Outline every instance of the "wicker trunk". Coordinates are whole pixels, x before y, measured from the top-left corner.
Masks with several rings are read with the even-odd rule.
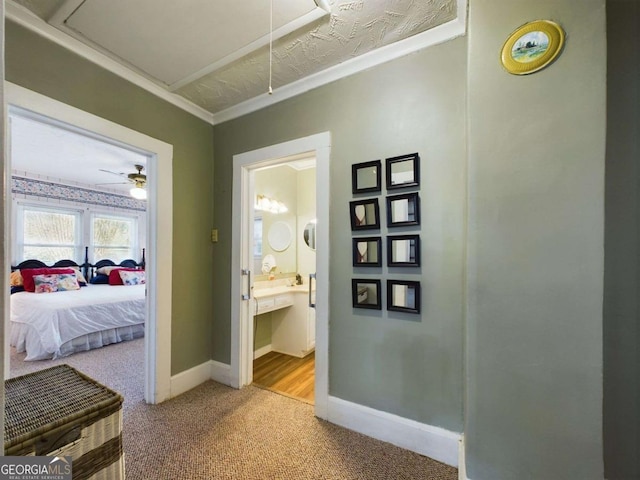
[[[122,448],[122,396],[67,365],[61,365],[5,381],[5,456],[35,455],[42,456],[72,456],[73,480],[96,479],[124,479],[124,458]]]

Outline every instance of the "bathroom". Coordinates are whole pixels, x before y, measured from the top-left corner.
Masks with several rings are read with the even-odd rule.
[[[315,158],[304,158],[256,170],[253,177],[255,197],[253,224],[253,319],[254,385],[313,404],[315,331],[314,288],[314,276],[316,265],[315,243],[316,213],[316,177]]]

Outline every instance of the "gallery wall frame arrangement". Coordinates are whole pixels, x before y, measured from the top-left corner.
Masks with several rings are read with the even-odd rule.
[[[355,267],[381,267],[382,263],[382,237],[354,237],[352,240],[352,265]]]
[[[390,196],[386,197],[387,226],[391,228],[405,226],[420,225],[420,207],[419,196],[417,192],[403,194]]]
[[[420,225],[420,197],[417,189],[420,185],[420,157],[418,153],[409,154],[385,158],[385,182],[386,190],[393,194],[382,197],[382,160],[376,160],[352,164],[352,195],[366,194],[373,195],[371,198],[355,199],[349,202],[349,214],[352,233],[356,234],[362,231],[380,230],[382,222],[379,201],[383,197],[386,207],[386,228],[393,229]],[[386,295],[383,294],[383,279],[352,278],[352,308],[363,309],[382,310],[386,299],[386,310],[408,313],[420,313],[421,303],[421,289],[419,281],[403,279],[385,279]],[[421,241],[419,233],[399,233],[386,236],[386,258],[388,267],[421,267]],[[352,264],[354,268],[367,267],[381,268],[382,264],[384,235],[371,232],[375,236],[352,236]],[[402,189],[410,189],[408,193],[395,193]]]
[[[379,159],[373,161],[365,162],[352,165],[352,193],[354,194],[380,192],[382,183],[381,178],[382,163]]]
[[[387,266],[392,267],[420,267],[420,235],[394,235],[392,236],[387,236]]]
[[[387,310],[416,314],[420,313],[421,303],[421,286],[419,281],[399,280],[388,279],[387,282]]]
[[[352,281],[352,304],[353,308],[367,309],[382,310],[382,303],[381,280],[375,279],[370,279],[354,278]]]
[[[350,202],[350,214],[351,228],[353,231],[379,229],[380,227],[380,212],[379,203],[377,198],[369,198],[371,199],[355,200]]]
[[[386,181],[386,188],[389,190],[418,186],[420,183],[420,158],[418,153],[387,158],[385,159]]]

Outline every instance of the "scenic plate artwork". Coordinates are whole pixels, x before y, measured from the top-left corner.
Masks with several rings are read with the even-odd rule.
[[[560,25],[550,20],[536,20],[525,24],[516,29],[506,40],[501,51],[501,62],[507,72],[516,75],[524,75],[539,71],[549,65],[558,57],[564,45],[565,33]]]
[[[538,31],[534,31],[526,34],[516,41],[516,42],[512,49],[511,55],[514,60],[521,63],[528,63],[538,58],[546,52],[549,46],[549,37],[544,32]]]

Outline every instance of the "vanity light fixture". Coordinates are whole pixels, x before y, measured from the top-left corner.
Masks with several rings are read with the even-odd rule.
[[[284,213],[288,211],[288,209],[284,203],[274,199],[269,198],[263,195],[257,195],[254,207],[257,210],[264,211],[275,214]]]

